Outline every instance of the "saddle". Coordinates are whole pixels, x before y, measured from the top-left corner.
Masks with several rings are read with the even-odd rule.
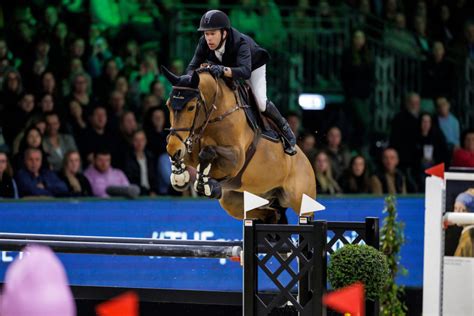
[[[270,121],[264,116],[260,112],[252,91],[250,87],[245,82],[241,81],[234,81],[226,80],[226,82],[234,92],[237,101],[246,114],[247,122],[254,132],[259,134],[263,137],[273,142],[281,142],[281,138],[277,129],[273,122]]]

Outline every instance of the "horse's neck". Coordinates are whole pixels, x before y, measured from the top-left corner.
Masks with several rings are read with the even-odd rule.
[[[216,112],[219,113],[228,110],[231,106],[236,105],[232,102],[226,102],[226,100],[229,96],[233,96],[233,93],[227,85],[221,80],[216,80],[210,75],[206,73],[200,76],[200,82],[199,87],[205,100],[207,106],[210,107],[213,103],[217,108]]]

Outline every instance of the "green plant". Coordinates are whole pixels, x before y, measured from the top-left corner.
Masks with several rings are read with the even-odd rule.
[[[404,223],[397,221],[396,199],[392,196],[390,196],[385,199],[385,207],[384,212],[386,216],[383,222],[383,226],[381,230],[381,250],[386,256],[390,272],[390,276],[380,301],[381,315],[393,315],[402,316],[406,314],[407,308],[403,302],[400,299],[404,292],[404,288],[396,284],[395,280],[397,275],[406,275],[407,271],[400,263],[400,257],[399,253],[401,248],[405,241],[403,230],[404,230]]]
[[[328,278],[332,287],[336,289],[347,286],[359,281],[364,284],[367,298],[373,300],[379,298],[384,288],[389,277],[389,270],[386,258],[381,252],[371,246],[363,245],[346,245],[339,249],[331,255],[331,259],[328,268]]]

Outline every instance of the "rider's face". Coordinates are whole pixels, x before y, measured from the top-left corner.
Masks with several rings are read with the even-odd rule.
[[[208,44],[209,49],[213,50],[217,49],[222,37],[222,32],[219,30],[212,30],[208,31],[205,31],[204,34],[206,40],[207,46]]]

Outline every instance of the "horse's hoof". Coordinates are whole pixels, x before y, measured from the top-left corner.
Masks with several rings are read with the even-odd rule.
[[[194,188],[197,193],[202,196],[215,199],[220,199],[222,195],[222,191],[221,187],[217,181],[213,179],[210,179],[206,177],[202,177],[202,175],[198,175],[197,179],[194,183]]]
[[[173,188],[176,190],[181,192],[186,190],[189,187],[190,183],[190,176],[188,171],[186,170],[185,170],[181,173],[172,173],[170,177],[171,183]]]

